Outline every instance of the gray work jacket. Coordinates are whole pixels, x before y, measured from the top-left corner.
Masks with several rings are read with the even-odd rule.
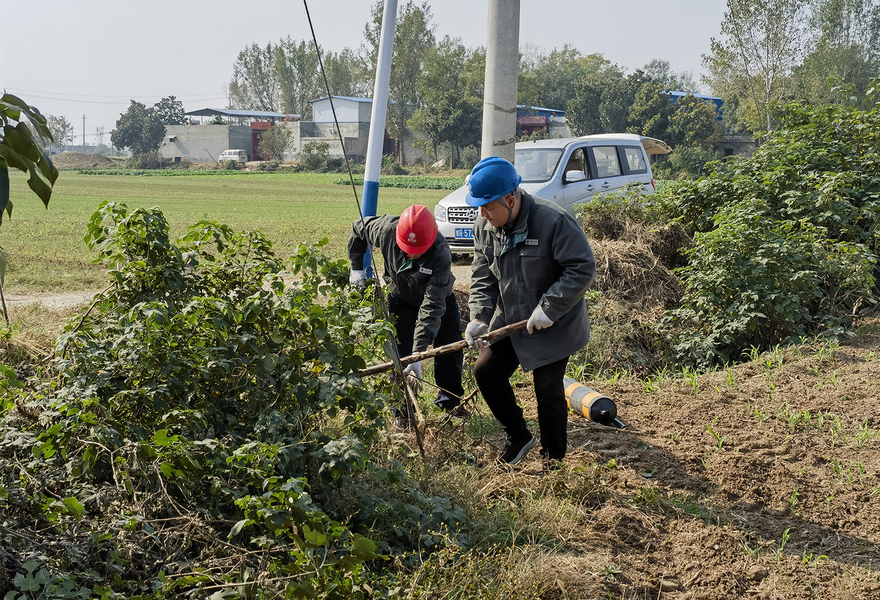
[[[528,318],[538,304],[553,322],[551,327],[529,334],[524,330],[511,334],[511,340],[524,371],[529,371],[569,356],[585,346],[589,339],[590,331],[584,296],[595,274],[595,262],[591,248],[581,228],[575,220],[556,204],[523,193],[519,215],[510,237],[504,236],[501,228],[492,227],[482,216],[477,217],[474,227],[474,251],[469,305],[470,317],[489,323],[491,331]]]
[[[441,319],[446,309],[446,299],[453,291],[454,277],[451,271],[452,256],[445,238],[439,232],[433,245],[418,259],[410,259],[396,243],[396,228],[400,217],[392,215],[383,215],[354,221],[348,243],[348,251],[352,270],[363,270],[364,258],[368,243],[380,249],[384,262],[384,281],[391,287],[393,295],[402,302],[420,308],[413,338],[413,352],[424,352],[433,343],[439,329]]]

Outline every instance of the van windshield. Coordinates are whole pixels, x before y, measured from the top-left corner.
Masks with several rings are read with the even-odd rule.
[[[527,148],[515,150],[515,167],[517,171],[522,177],[524,182],[544,182],[550,180],[555,170],[563,151],[562,149]]]

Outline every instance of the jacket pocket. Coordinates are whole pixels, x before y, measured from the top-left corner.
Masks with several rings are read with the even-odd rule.
[[[521,276],[526,290],[544,292],[551,286],[555,279],[556,268],[552,261],[550,256],[541,247],[531,247],[527,246],[520,249],[520,254]]]

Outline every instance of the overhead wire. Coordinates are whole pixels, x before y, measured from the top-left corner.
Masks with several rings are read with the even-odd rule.
[[[304,6],[316,53],[320,70],[323,78],[342,152],[357,207],[361,225],[364,225],[364,214],[354,181],[350,162],[345,147],[336,112],[332,94],[326,74],[319,46],[309,11],[307,0],[303,0]],[[396,358],[394,362],[403,388],[408,416],[411,422],[415,422],[415,411],[413,401],[410,397],[410,390],[403,372],[400,359],[399,349],[396,340],[392,345]],[[391,322],[391,317],[388,305],[381,291],[379,280],[374,269],[373,283],[374,295],[382,309],[387,322]],[[419,429],[416,425],[414,428],[417,442],[422,458],[426,458]],[[367,244],[367,251],[370,255],[370,264],[375,265],[371,244]],[[376,124],[371,123],[371,127]]]

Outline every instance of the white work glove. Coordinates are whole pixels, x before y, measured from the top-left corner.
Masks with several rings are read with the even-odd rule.
[[[489,325],[479,320],[473,320],[466,325],[465,335],[465,339],[471,348],[488,348],[490,344],[487,340],[481,338],[489,332]]]
[[[408,365],[403,372],[405,380],[413,391],[414,393],[418,394],[422,392],[421,371],[421,362],[419,361]]]
[[[357,290],[361,292],[366,289],[367,285],[367,279],[365,270],[351,270],[350,275],[349,281],[351,286]]]
[[[549,327],[553,325],[553,321],[549,318],[539,304],[534,310],[527,323],[527,330],[530,335],[536,330],[541,330]]]

